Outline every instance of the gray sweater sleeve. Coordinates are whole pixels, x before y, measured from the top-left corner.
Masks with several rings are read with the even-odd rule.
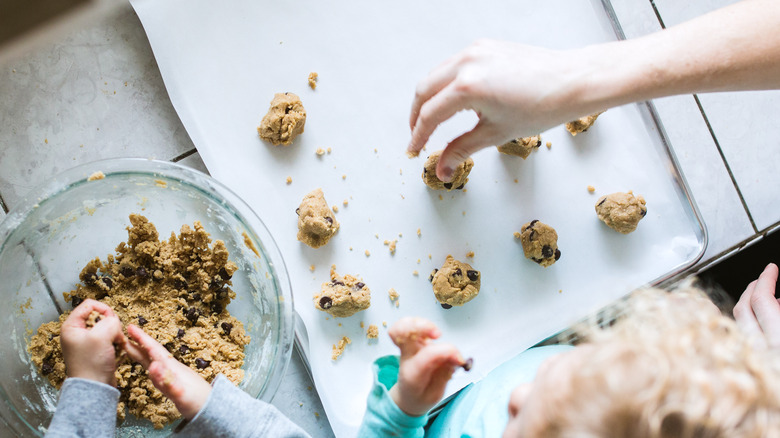
[[[45,436],[46,438],[75,437],[83,438],[100,437],[111,437],[115,436],[117,406],[120,393],[117,389],[103,383],[79,378],[66,378],[61,389],[56,411]]]
[[[239,438],[262,437],[268,436],[290,438],[311,438],[308,434],[288,419],[272,405],[253,398],[243,391],[235,386],[223,375],[218,375],[213,384],[213,389],[205,405],[200,411],[179,433],[175,433],[172,437],[200,438],[214,437]]]

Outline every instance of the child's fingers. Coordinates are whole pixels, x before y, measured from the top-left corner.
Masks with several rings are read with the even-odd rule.
[[[124,335],[122,329],[122,324],[118,317],[115,316],[111,317],[102,318],[98,323],[93,326],[90,332],[90,336],[109,340],[114,344],[123,345],[125,341]]]
[[[434,323],[426,319],[417,317],[405,317],[396,322],[388,332],[389,335],[393,341],[400,349],[402,358],[410,357],[414,355],[423,347],[428,344],[428,340],[438,338],[441,333]]]
[[[63,324],[63,326],[75,328],[86,328],[86,321],[93,310],[106,316],[113,316],[114,314],[111,308],[104,303],[91,299],[87,299],[74,309]]]
[[[463,363],[463,359],[457,348],[449,344],[431,344],[419,350],[419,351],[414,357],[410,358],[402,363],[402,371],[404,379],[413,384],[419,387],[428,387],[431,383],[434,375],[441,368],[450,370],[448,380],[455,368],[459,366]]]
[[[165,361],[171,354],[158,342],[138,327],[130,323],[127,327],[128,333],[133,340],[138,343],[141,348],[145,351],[151,361]]]
[[[126,342],[123,346],[124,350],[132,360],[141,364],[144,368],[148,370],[151,364],[151,360],[145,350],[144,350],[133,342]]]

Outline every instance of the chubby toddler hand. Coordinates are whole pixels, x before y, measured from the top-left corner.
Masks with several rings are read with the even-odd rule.
[[[108,305],[91,299],[87,299],[73,310],[69,316],[63,323],[61,330],[61,341],[62,351],[68,377],[77,377],[91,380],[115,386],[116,354],[114,345],[123,346],[126,340],[122,331],[122,324],[116,315]],[[96,319],[96,323],[91,327],[87,327],[87,321],[92,312],[96,312],[100,315]]]
[[[430,410],[442,397],[447,383],[457,367],[470,367],[455,347],[449,344],[430,342],[441,335],[439,329],[427,319],[406,317],[396,322],[388,332],[392,340],[400,348],[400,366],[397,384],[392,387],[389,392],[393,400],[402,411],[411,416],[421,416]]]
[[[130,357],[141,364],[148,372],[153,384],[159,390],[174,403],[179,411],[186,419],[191,420],[201,409],[207,401],[211,391],[211,385],[192,369],[177,360],[158,342],[138,327],[132,324],[127,326],[128,335],[137,345],[130,342],[125,343],[125,349]]]

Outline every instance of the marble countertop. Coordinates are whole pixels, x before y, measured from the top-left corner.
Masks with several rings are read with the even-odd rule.
[[[105,158],[140,157],[171,160],[208,173],[170,101],[142,26],[128,3],[91,25],[0,66],[0,221],[29,190],[51,175],[79,164]],[[703,258],[690,272],[701,269],[774,231],[780,223],[780,204],[774,201],[774,187],[780,186],[780,151],[780,126],[773,119],[780,102],[780,91],[676,96],[655,101],[655,105],[709,232],[709,245]],[[679,2],[672,0],[613,0],[613,6],[628,38],[653,32],[734,2],[730,0]],[[289,369],[272,403],[314,437],[333,436],[315,389],[297,353],[293,353]]]

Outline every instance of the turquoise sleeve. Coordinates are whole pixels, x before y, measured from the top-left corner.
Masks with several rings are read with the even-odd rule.
[[[357,436],[362,438],[377,437],[422,438],[425,433],[424,428],[428,419],[427,415],[413,417],[406,414],[397,406],[390,396],[388,391],[398,380],[399,358],[395,356],[385,356],[378,359],[373,363],[374,381],[372,388],[367,400],[367,409]]]

